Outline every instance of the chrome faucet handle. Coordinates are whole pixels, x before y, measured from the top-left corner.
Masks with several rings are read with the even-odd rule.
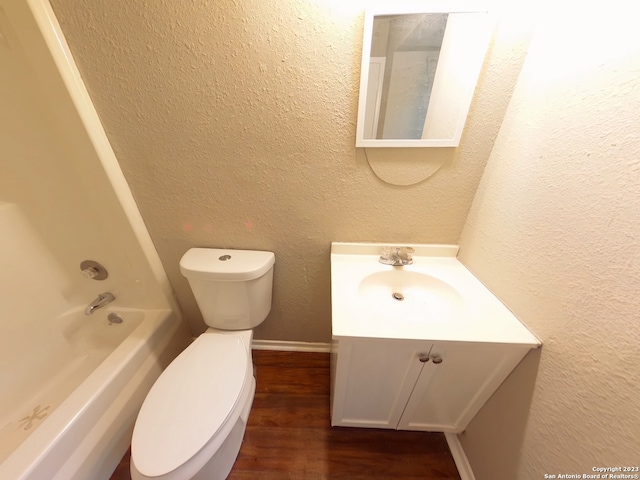
[[[395,266],[400,266],[412,264],[413,261],[412,256],[415,250],[411,247],[384,246],[381,251],[381,254],[378,261],[383,264]]]
[[[380,260],[387,260],[391,258],[392,252],[392,247],[388,246],[385,246],[381,248]]]
[[[414,247],[410,247],[401,247],[397,249],[397,255],[399,260],[402,265],[408,265],[413,263],[412,255],[415,251]]]
[[[379,258],[379,262],[383,264],[390,265],[395,265],[398,260],[398,248],[389,246],[384,246],[381,251],[381,253]]]

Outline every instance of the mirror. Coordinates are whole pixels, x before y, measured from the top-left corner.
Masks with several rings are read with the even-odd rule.
[[[356,147],[456,147],[459,142],[492,32],[490,17],[486,11],[444,8],[428,11],[399,10],[392,11],[372,10],[366,12],[356,143]]]

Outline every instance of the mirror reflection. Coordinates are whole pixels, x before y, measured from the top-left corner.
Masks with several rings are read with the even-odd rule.
[[[380,101],[376,101],[371,111],[366,112],[369,127],[365,132],[365,138],[392,139],[421,139],[445,30],[448,14],[381,15],[374,18],[370,57],[370,65],[367,98],[375,98],[373,92],[380,91]]]
[[[365,23],[358,129],[357,146],[456,146],[459,142],[491,33],[487,12],[443,12],[368,13]]]

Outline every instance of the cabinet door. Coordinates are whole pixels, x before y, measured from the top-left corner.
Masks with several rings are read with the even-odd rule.
[[[427,356],[431,348],[431,342],[344,338],[339,340],[336,359],[337,363],[332,395],[332,426],[346,426],[396,429],[408,399],[424,364],[419,361],[419,355]]]
[[[429,361],[425,363],[398,426],[399,429],[453,432],[459,433],[463,431],[479,410],[526,354],[530,347],[516,345],[456,342],[436,342],[432,347]]]

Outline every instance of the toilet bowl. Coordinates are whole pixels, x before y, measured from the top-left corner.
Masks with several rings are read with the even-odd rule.
[[[231,470],[239,452],[255,392],[255,382],[251,357],[252,328],[261,323],[270,311],[274,256],[272,252],[206,249],[191,249],[183,257],[180,263],[181,271],[188,279],[205,322],[210,328],[202,334],[174,360],[160,376],[149,392],[140,410],[133,432],[131,458],[131,475],[133,480],[148,480],[225,479]]]

